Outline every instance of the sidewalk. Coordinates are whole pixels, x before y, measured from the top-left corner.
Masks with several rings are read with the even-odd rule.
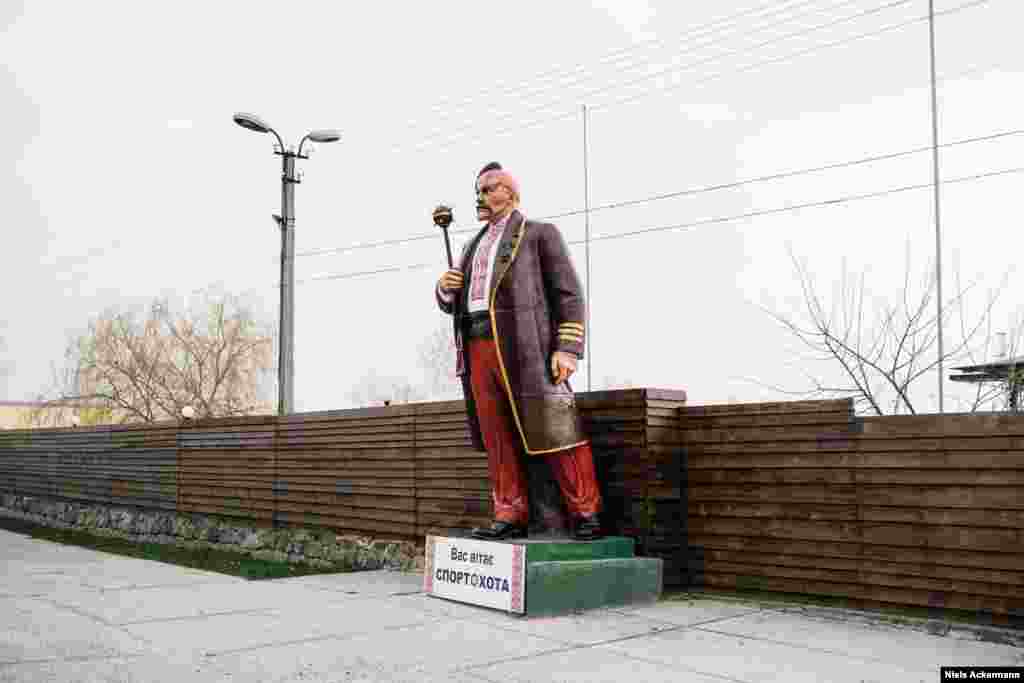
[[[927,629],[887,625],[869,616],[830,609],[775,606],[721,599],[680,600],[634,609],[599,610],[576,616],[525,620],[481,608],[451,603],[422,595],[420,575],[389,572],[320,575],[254,582],[233,577],[56,544],[0,530],[0,681],[137,681],[146,683],[200,681],[452,681],[459,683],[538,681],[784,681],[788,682],[938,681],[941,665],[1024,666],[1024,632],[960,627]],[[980,642],[979,635],[1002,642]]]

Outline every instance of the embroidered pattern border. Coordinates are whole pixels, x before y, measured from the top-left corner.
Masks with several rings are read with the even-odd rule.
[[[432,536],[428,536],[426,542],[424,572],[424,592],[431,594],[433,587],[433,569],[436,537]]]
[[[524,557],[525,546],[519,544],[515,544],[512,551],[511,586],[511,603],[510,607],[511,611],[520,613],[524,612],[524,564],[525,566]]]

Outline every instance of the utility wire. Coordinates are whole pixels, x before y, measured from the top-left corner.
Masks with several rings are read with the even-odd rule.
[[[763,18],[772,14],[791,10],[821,0],[800,0],[796,2],[789,0],[783,0],[782,2],[768,3],[708,23],[693,29],[685,31],[680,35],[684,37],[696,33],[701,30],[730,22],[736,23],[735,20],[769,9],[772,10],[757,18]],[[643,45],[668,43],[671,38],[645,40],[640,46],[636,44],[610,52],[605,58],[600,59],[599,63],[612,61],[622,55],[640,49]],[[482,92],[470,99],[486,97],[490,92],[500,93],[507,98],[510,88],[514,85],[531,85],[530,79],[514,84],[500,84]],[[107,254],[110,248],[100,248],[96,254],[91,253],[82,257],[73,255],[71,263],[64,264],[72,267],[86,263],[94,258]],[[824,9],[831,9],[849,4],[859,0],[842,0],[829,6]],[[569,73],[581,71],[586,71],[586,65],[582,64],[569,70]],[[555,83],[551,88],[557,91],[563,89],[565,83]],[[554,73],[558,73],[558,69],[554,69],[543,72],[537,76],[544,76]],[[532,94],[528,91],[515,93],[515,97],[523,97]],[[800,18],[807,15],[807,13],[787,18],[787,20]],[[115,250],[120,246],[119,241],[111,245]],[[743,36],[747,34],[740,32],[737,36]],[[645,62],[641,61],[638,65],[643,66]],[[761,26],[756,31],[767,27]],[[89,252],[96,252],[95,248]],[[533,92],[544,92],[542,90]]]
[[[507,96],[510,91],[516,91],[539,82],[549,81],[554,77],[570,76],[592,67],[586,63],[578,64],[571,67],[561,66],[546,70],[527,78],[516,81],[504,81],[457,101],[443,98],[437,103],[430,107],[430,111],[459,110],[466,108],[464,105],[484,99],[500,96]],[[787,2],[765,3],[757,7],[739,12],[684,31],[673,37],[678,41],[682,38],[691,36],[695,33],[721,24],[743,18],[769,8],[778,8]],[[674,38],[653,38],[610,51],[596,60],[598,65],[616,61],[625,55],[647,49],[652,45],[664,45]],[[795,3],[785,9],[807,4],[812,0],[805,0]]]
[[[577,113],[580,103],[590,101],[593,97],[626,87],[635,85],[732,57],[758,51],[764,48],[793,38],[800,37],[819,31],[880,13],[886,10],[908,4],[913,0],[895,0],[891,2],[839,18],[768,39],[749,47],[695,60],[682,65],[666,68],[639,77],[593,89],[578,95],[557,98],[549,103],[528,107],[516,115],[535,113],[553,109],[561,102],[570,101],[561,107],[571,106],[573,114]],[[416,149],[430,147],[440,136],[428,136]],[[452,131],[455,135],[477,128],[482,124],[470,124]],[[515,117],[509,115],[493,117],[486,125],[490,125],[492,121],[505,121]],[[461,139],[460,137],[450,137],[440,140],[441,144]],[[716,40],[701,46],[713,45]]]
[[[728,189],[732,189],[752,184],[793,177],[818,172],[843,168],[901,157],[932,150],[930,145],[907,150],[782,172],[725,183],[688,189],[636,199],[622,201],[589,208],[591,213],[636,205],[655,201]],[[435,233],[368,243],[361,243],[340,247],[316,249],[297,253],[296,257],[326,255],[379,247],[393,246],[420,241],[437,239],[439,235]],[[1018,135],[1024,133],[1024,128],[959,140],[940,144],[942,148],[998,139]],[[584,213],[585,209],[575,209],[570,211],[537,217],[538,221],[575,216]],[[450,234],[466,234],[476,232],[479,227],[451,230]]]
[[[777,173],[732,182],[699,187],[591,207],[590,213],[627,207],[662,200],[728,189],[738,188],[742,186],[830,170],[838,169],[897,158],[931,150],[931,145],[912,149]],[[436,232],[411,237],[364,243],[359,243],[338,247],[322,248],[296,253],[295,257],[330,255],[373,248],[394,246],[426,240],[435,240],[438,236]],[[1024,133],[1024,128],[975,137],[939,144],[943,148],[1010,137]],[[115,242],[110,249],[69,264],[72,267],[86,264],[90,261],[122,248],[121,242]],[[559,213],[539,216],[535,220],[549,220],[581,215],[586,209],[575,209]],[[449,230],[452,235],[468,234],[477,231],[479,227]],[[973,69],[965,73],[972,73],[977,69]],[[952,77],[963,75],[955,73]],[[203,291],[199,289],[192,293]]]
[[[764,65],[777,63],[822,50],[901,29],[914,24],[929,20],[929,16],[925,15],[917,18],[883,27],[879,29],[816,46],[777,58],[767,60],[733,71],[716,74],[706,79],[696,81],[693,85],[699,85],[716,80],[727,75],[732,75],[745,72]],[[653,92],[647,92],[609,102],[598,104],[592,108],[599,109],[615,106],[646,97],[652,94],[661,94],[678,88],[687,83],[683,83],[659,89]],[[938,17],[982,5],[987,4],[991,0],[974,0],[934,14]]]
[[[932,189],[934,182],[928,182],[883,190],[879,191],[787,206],[724,217],[715,218],[673,225],[650,228],[589,238],[591,242],[595,241],[616,239],[643,234],[671,230],[690,229],[707,225],[794,211],[808,208],[826,206],[879,197],[920,189]],[[939,184],[952,184],[1024,172],[1024,167],[1007,169],[944,180]],[[568,244],[581,244],[584,240],[574,240]]]
[[[435,235],[426,235],[417,237],[361,245],[355,245],[350,247],[334,248],[297,253],[296,256],[307,256],[341,252],[355,249],[389,245],[428,239]],[[109,248],[102,249],[100,253],[94,255],[90,254],[84,257],[70,257],[74,260],[69,263],[65,262],[62,267],[75,267],[106,255],[114,251],[118,251],[124,246],[116,240]],[[540,124],[554,122],[578,115],[578,111],[574,109],[567,113],[548,118],[525,123],[520,128],[527,128],[534,127]],[[829,44],[823,47],[833,47],[847,42],[851,42],[892,30],[898,27],[888,27],[876,32],[863,34]],[[990,0],[979,0],[936,13],[936,16],[949,14],[981,4],[984,4]],[[455,143],[434,148],[439,150],[448,148],[463,141],[470,142],[481,140],[485,136],[480,136],[470,139],[460,140]],[[770,62],[777,63],[777,58],[739,69],[736,73],[748,71],[753,67],[765,64]],[[943,81],[953,77],[971,74],[981,69],[977,67],[960,74],[956,74],[940,79]],[[568,215],[574,215],[573,211],[565,214],[560,214],[548,217],[553,218]],[[616,103],[608,105],[589,106],[591,109],[612,106]],[[802,55],[820,49],[816,47],[798,54]],[[915,23],[928,19],[923,17],[907,23]],[[496,133],[501,134],[515,129],[507,128]],[[652,95],[661,94],[662,89],[648,93]],[[453,232],[452,234],[464,233],[472,230],[463,230]],[[715,79],[729,74],[716,74]],[[672,87],[674,88],[681,87],[681,84]],[[601,206],[591,210],[600,210]]]
[[[599,236],[590,238],[591,242],[617,239],[672,230],[692,230],[704,226],[801,210],[811,208],[836,205],[916,190],[933,188],[934,183],[930,182],[893,188],[872,192],[773,208],[720,217]],[[299,281],[301,283],[316,281],[341,280],[377,274],[434,267],[439,267],[437,263],[423,263],[407,266],[400,266],[368,271],[317,276]],[[1024,172],[1024,167],[1019,167],[943,180],[941,184],[952,184],[996,177]],[[586,240],[574,240],[567,243],[571,245],[582,244]],[[275,289],[281,285],[272,285]]]
[[[655,89],[618,101],[587,106],[593,109],[607,108],[645,97],[656,95],[690,84],[697,85],[719,79],[729,75],[744,73],[765,65],[774,64],[821,50],[847,44],[893,31],[917,23],[928,20],[927,15],[911,20],[806,49],[782,57],[763,60],[733,71],[721,72],[701,81],[679,83],[669,87]],[[441,144],[392,148],[391,152],[417,152],[426,150],[441,151],[460,144],[476,142],[515,131],[528,129],[578,116],[578,104],[562,113],[540,118],[499,129],[486,134],[449,139]],[[936,16],[951,14],[989,2],[991,0],[976,0],[936,13]]]
[[[873,162],[888,160],[932,150],[932,144],[912,149],[824,165],[733,182],[667,193],[640,199],[623,201],[590,208],[590,213],[600,210],[615,209],[660,200],[726,189],[731,189],[754,183],[782,179],[817,172],[840,169]],[[940,148],[993,140],[1024,133],[1024,128],[940,144]],[[550,219],[574,216],[584,213],[585,209],[578,209],[559,214],[544,217],[540,219]]]
[[[626,75],[648,66],[664,62],[669,57],[673,60],[706,47],[714,46],[727,40],[745,37],[783,24],[862,1],[858,0],[831,0],[831,4],[806,12],[794,14],[775,22],[749,28],[745,31],[728,35],[728,30],[706,31],[697,30],[690,33],[690,39],[682,42],[668,56],[656,55],[642,58],[629,63],[617,65],[610,69],[613,75]],[[554,93],[563,95],[568,88],[580,87],[600,76],[597,72],[587,73],[588,67],[582,66],[576,69],[583,73],[568,80],[563,80],[534,89],[518,87],[514,90],[507,87],[490,91],[485,99],[484,105],[502,104],[507,106],[510,101],[531,100]],[[769,12],[755,19],[755,21],[769,17],[773,14],[788,12],[801,6],[811,4],[822,0],[803,0],[792,5]],[[713,39],[681,51],[679,47],[685,46],[696,38],[712,37]],[[492,106],[483,113],[490,114],[502,112]],[[465,111],[467,107],[456,107],[448,109],[455,112]],[[424,127],[416,123],[409,125],[409,129],[419,129]],[[456,118],[453,116],[441,116],[442,121]],[[435,129],[429,132],[435,136],[442,130]],[[734,21],[733,26],[742,25]]]

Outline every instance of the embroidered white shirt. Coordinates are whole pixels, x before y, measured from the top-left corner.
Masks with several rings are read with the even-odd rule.
[[[473,273],[472,282],[468,283],[469,289],[468,312],[485,311],[490,307],[488,297],[495,268],[494,267],[499,243],[512,213],[509,214],[495,223],[489,225],[487,231],[481,238],[473,258]],[[443,301],[452,302],[455,293],[443,291],[438,285],[438,292]]]

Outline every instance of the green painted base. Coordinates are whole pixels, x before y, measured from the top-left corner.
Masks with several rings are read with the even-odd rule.
[[[561,615],[587,609],[656,602],[663,588],[663,560],[656,558],[642,558],[631,557],[578,561],[528,562],[526,576],[526,617]]]
[[[522,545],[525,549],[525,613],[525,617],[562,615],[588,609],[650,603],[657,601],[663,590],[664,560],[657,558],[635,557],[635,540],[628,537],[608,537],[594,541],[578,541],[547,535],[501,541],[475,541],[481,543]],[[450,534],[454,538],[469,537],[466,532]]]
[[[537,562],[580,561],[635,557],[635,540],[627,537],[609,537],[594,541],[584,541],[537,539],[519,539],[515,542],[522,543],[526,549],[526,559],[527,565]]]

